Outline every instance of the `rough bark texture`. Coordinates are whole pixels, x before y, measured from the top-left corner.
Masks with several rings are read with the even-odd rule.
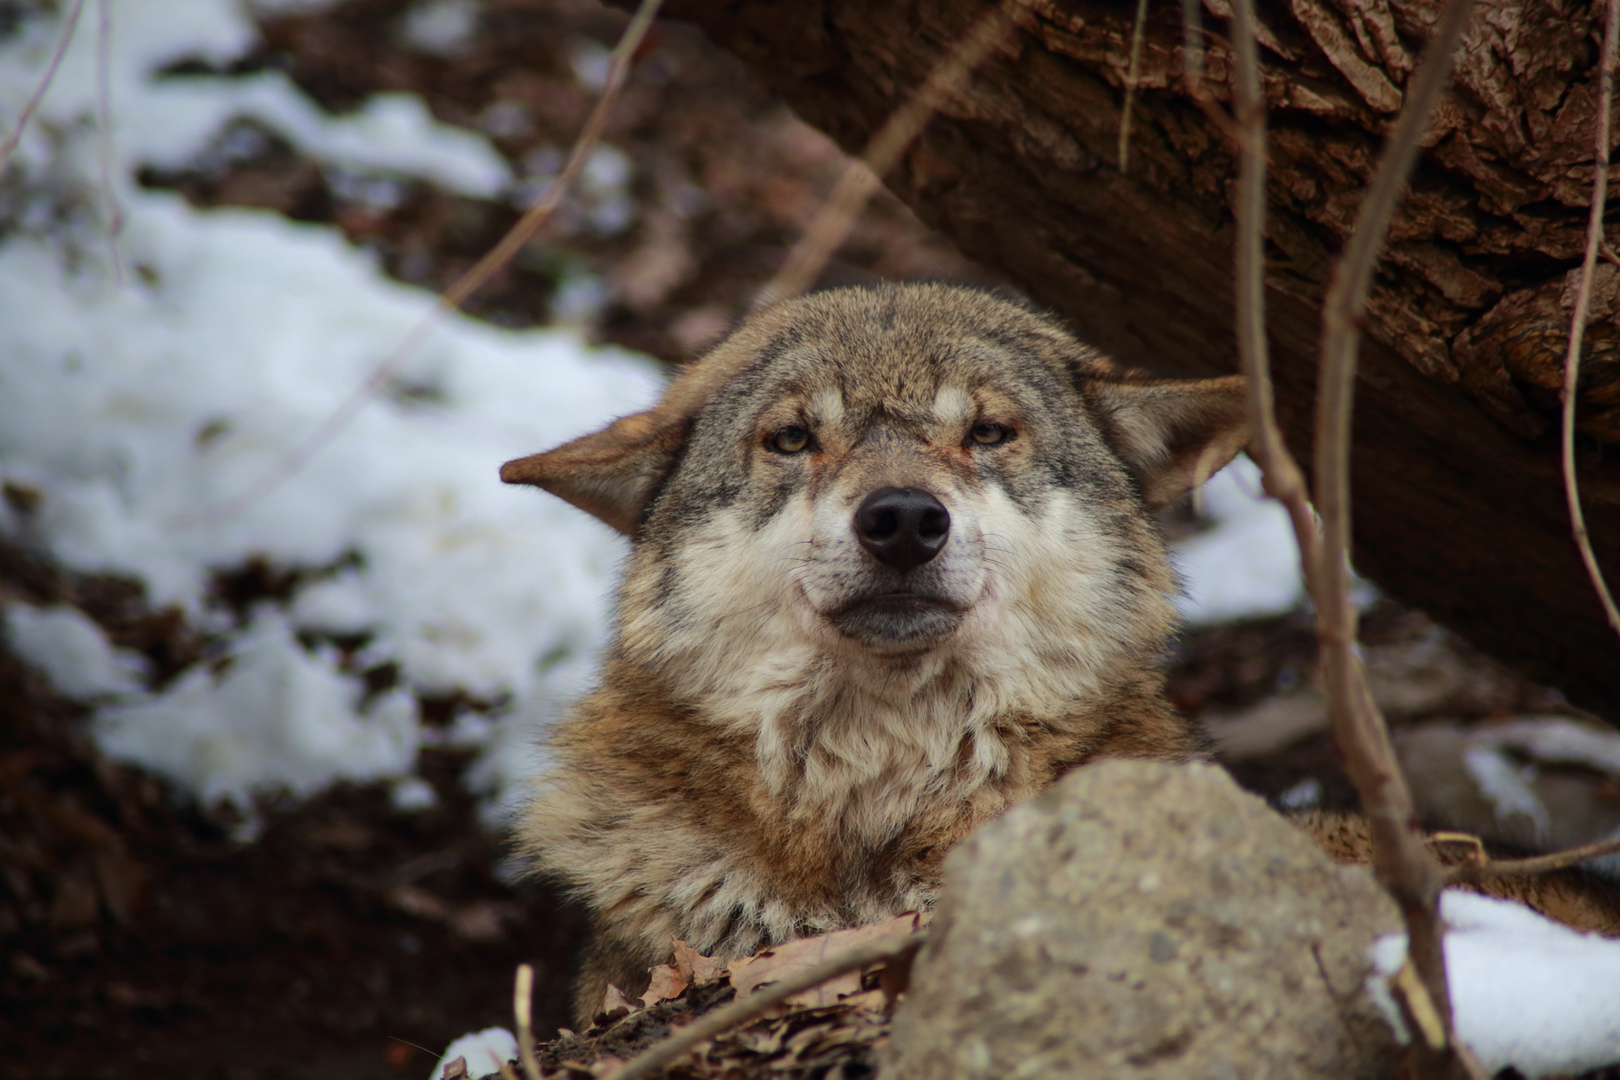
[[[1567,0],[1481,0],[1458,66],[1458,91],[1444,104],[1379,271],[1362,351],[1354,463],[1357,567],[1398,598],[1426,610],[1502,658],[1620,722],[1620,641],[1607,627],[1572,542],[1561,489],[1555,431],[1562,358],[1589,196],[1601,7]],[[1186,90],[1180,5],[1153,5],[1144,42],[1127,174],[1116,159],[1134,4],[1027,0],[1016,37],[934,121],[886,182],[923,217],[1122,360],[1163,371],[1208,375],[1236,370],[1232,320],[1232,148]],[[1272,112],[1268,290],[1279,405],[1293,450],[1309,461],[1320,306],[1331,260],[1344,242],[1377,153],[1439,5],[1436,0],[1275,0],[1262,6],[1264,87]],[[981,0],[670,0],[668,13],[694,21],[743,58],[807,119],[855,151],[987,5]],[[1581,383],[1582,480],[1594,545],[1612,580],[1620,570],[1620,268],[1601,264]],[[1208,92],[1226,102],[1230,71],[1225,0],[1204,0]]]

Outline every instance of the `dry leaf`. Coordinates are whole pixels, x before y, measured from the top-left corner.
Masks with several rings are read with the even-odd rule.
[[[632,1003],[617,987],[610,983],[606,990],[600,1012],[606,1014],[622,1009],[628,1012],[632,1009]]]
[[[690,984],[698,985],[710,982],[725,974],[726,964],[718,959],[700,953],[681,939],[674,939],[674,957],[676,970],[686,977]]]
[[[641,1000],[645,1006],[649,1007],[661,1001],[679,996],[690,984],[690,979],[676,968],[669,965],[658,965],[651,969],[651,978],[648,989],[642,996]]]
[[[728,969],[731,982],[740,997],[766,983],[779,981],[786,976],[805,970],[857,947],[880,939],[912,933],[922,922],[916,913],[909,913],[881,922],[788,942],[731,964]],[[842,996],[858,993],[861,989],[861,972],[852,971],[788,998],[788,1003],[793,1005],[816,1006],[835,1004]]]

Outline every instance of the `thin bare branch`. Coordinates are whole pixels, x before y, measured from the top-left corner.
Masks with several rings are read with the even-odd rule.
[[[1257,37],[1251,0],[1233,4],[1237,82],[1234,88],[1235,132],[1240,154],[1235,214],[1237,225],[1235,264],[1236,325],[1240,357],[1248,394],[1248,412],[1252,429],[1250,451],[1261,471],[1264,490],[1287,509],[1301,557],[1301,566],[1308,590],[1314,593],[1319,539],[1303,475],[1284,440],[1276,419],[1265,324],[1264,267],[1264,223],[1266,210],[1267,124],[1260,82]]]
[[[524,1072],[525,1080],[541,1080],[541,1074],[535,1054],[535,1044],[532,1021],[532,997],[534,972],[531,964],[519,964],[516,970],[514,993],[514,1010],[520,1059]]]
[[[1126,92],[1122,109],[1118,141],[1119,171],[1123,174],[1128,171],[1129,155],[1129,142],[1133,110],[1138,91],[1139,65],[1145,30],[1148,0],[1137,0],[1126,84]]]
[[[1446,875],[1448,883],[1471,883],[1493,877],[1540,874],[1568,868],[1592,859],[1620,853],[1620,836],[1612,836],[1607,839],[1545,855],[1520,859],[1491,861],[1457,866],[1449,869]]]
[[[1009,13],[1022,5],[1020,0],[1003,0],[1002,4],[979,18],[960,40],[951,47],[912,96],[896,109],[869,141],[859,161],[851,161],[780,270],[757,294],[753,305],[756,310],[809,289],[846,236],[880,182],[944,102],[998,46],[1008,39],[1016,28]]]
[[[1181,0],[1183,24],[1184,76],[1188,91],[1195,97],[1208,93],[1204,81],[1204,34],[1200,0]]]
[[[1348,457],[1357,330],[1379,250],[1433,110],[1450,79],[1451,59],[1471,11],[1471,0],[1452,0],[1444,9],[1363,203],[1348,248],[1335,269],[1324,316],[1323,365],[1317,428],[1317,485],[1323,523],[1319,533],[1308,503],[1303,475],[1287,448],[1275,419],[1264,319],[1264,244],[1266,128],[1253,0],[1234,0],[1235,108],[1240,154],[1237,200],[1236,294],[1239,347],[1248,384],[1253,450],[1267,491],[1286,506],[1299,548],[1307,585],[1315,602],[1334,729],[1373,834],[1375,869],[1402,911],[1411,944],[1409,954],[1423,991],[1412,998],[1438,1019],[1441,1035],[1420,1067],[1432,1075],[1470,1075],[1469,1059],[1449,1046],[1450,1012],[1437,901],[1443,879],[1439,865],[1412,826],[1412,804],[1381,718],[1354,652],[1356,610],[1349,600],[1347,550],[1349,530]]]
[[[52,56],[28,100],[24,104],[7,136],[0,144],[0,175],[2,175],[31,118],[52,83],[75,33],[83,11],[85,0],[75,0],[67,13],[59,40]]]
[[[1573,535],[1590,578],[1612,628],[1620,634],[1620,613],[1592,548],[1579,495],[1574,440],[1580,353],[1589,312],[1596,261],[1603,242],[1603,215],[1606,204],[1612,121],[1612,102],[1618,38],[1620,34],[1620,0],[1609,0],[1605,33],[1600,63],[1598,113],[1595,124],[1595,168],[1584,256],[1574,304],[1564,366],[1561,441],[1564,485]]]
[[[1197,105],[1235,147],[1243,141],[1238,126],[1214,98],[1205,80],[1204,63],[1205,50],[1204,41],[1206,34],[1203,26],[1200,0],[1182,0],[1184,48],[1183,53],[1183,75],[1187,91]]]
[[[421,344],[443,316],[456,309],[498,273],[542,227],[561,203],[597,146],[613,108],[628,77],[629,68],[661,4],[661,0],[642,0],[613,52],[604,88],[560,173],[497,244],[441,294],[431,308],[355,390],[309,435],[238,495],[216,509],[176,523],[183,528],[236,516],[289,480],[346,428],[364,405],[381,389],[397,366]]]
[[[112,0],[99,0],[96,48],[96,73],[98,169],[103,221],[111,259],[115,284],[123,285],[123,262],[119,241],[125,226],[122,204],[118,197],[115,181],[117,158],[111,113],[110,69],[111,65]]]
[[[1389,740],[1388,730],[1367,686],[1356,652],[1357,611],[1350,599],[1349,549],[1351,536],[1350,451],[1359,329],[1380,250],[1434,110],[1450,82],[1454,56],[1472,12],[1473,0],[1450,0],[1442,10],[1420,64],[1406,90],[1405,103],[1381,155],[1346,248],[1333,269],[1323,315],[1322,356],[1317,405],[1315,479],[1323,545],[1316,563],[1318,628],[1330,717],[1372,833],[1375,869],[1402,912],[1408,930],[1410,958],[1449,1034],[1451,1015],[1438,905],[1444,874],[1415,828],[1412,800]],[[1429,1064],[1436,1073],[1455,1072],[1465,1066],[1456,1056]]]
[[[638,1080],[651,1075],[701,1043],[754,1018],[778,1003],[848,972],[902,957],[919,949],[926,939],[927,931],[923,930],[902,936],[889,937],[852,948],[847,952],[761,988],[754,993],[704,1015],[655,1044],[609,1076],[608,1080]]]

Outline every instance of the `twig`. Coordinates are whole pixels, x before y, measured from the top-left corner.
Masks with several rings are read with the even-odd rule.
[[[1119,170],[1121,174],[1127,173],[1129,158],[1129,140],[1134,103],[1138,93],[1139,64],[1145,29],[1148,0],[1137,1],[1126,82],[1126,93],[1122,109],[1118,142]]]
[[[1183,72],[1189,93],[1196,97],[1207,92],[1204,82],[1204,55],[1202,18],[1200,0],[1181,0],[1183,24],[1184,50]]]
[[[1590,306],[1595,265],[1603,239],[1603,215],[1606,203],[1611,131],[1611,113],[1617,41],[1620,36],[1620,0],[1609,0],[1605,33],[1600,63],[1598,113],[1595,125],[1595,169],[1584,256],[1575,299],[1564,366],[1562,401],[1562,467],[1565,490],[1573,535],[1590,578],[1612,628],[1620,634],[1620,611],[1607,585],[1591,545],[1578,490],[1574,437],[1580,352]]]
[[[1314,595],[1317,585],[1316,564],[1320,542],[1301,470],[1288,448],[1276,419],[1265,325],[1264,266],[1264,221],[1266,210],[1267,129],[1264,101],[1261,93],[1257,39],[1251,0],[1241,0],[1233,4],[1236,70],[1234,93],[1235,131],[1240,154],[1235,214],[1237,225],[1235,261],[1236,326],[1242,369],[1245,376],[1252,433],[1250,451],[1261,471],[1264,490],[1286,508],[1301,556],[1302,571],[1308,590]]]
[[[706,1014],[652,1046],[610,1076],[607,1080],[639,1080],[672,1062],[693,1047],[757,1016],[772,1006],[845,973],[899,958],[920,948],[926,939],[926,929],[898,937],[893,937],[857,946],[844,953],[760,989],[754,993]]]
[[[757,294],[753,306],[757,309],[798,294],[810,287],[842,242],[874,190],[942,104],[1016,27],[1009,14],[1022,0],[1003,0],[1003,4],[981,16],[930,72],[921,86],[891,115],[869,141],[860,159],[849,163],[834,188],[780,270]]]
[[[125,224],[122,205],[118,198],[114,178],[116,170],[116,153],[111,114],[110,78],[112,21],[111,0],[99,0],[96,48],[96,70],[98,167],[104,225],[112,263],[114,283],[123,285],[123,264],[119,242]]]
[[[1349,554],[1351,527],[1349,460],[1359,329],[1378,256],[1432,114],[1450,82],[1454,55],[1472,13],[1473,0],[1449,0],[1441,13],[1418,68],[1407,87],[1405,103],[1381,155],[1346,248],[1333,269],[1323,314],[1322,356],[1317,405],[1315,479],[1318,509],[1322,523],[1322,548],[1316,565],[1318,628],[1330,716],[1372,834],[1375,870],[1402,912],[1409,938],[1409,955],[1449,1036],[1451,1015],[1438,904],[1444,873],[1414,827],[1412,799],[1390,743],[1387,727],[1369,691],[1356,653],[1357,612],[1349,597]],[[1459,1058],[1433,1063],[1436,1073],[1463,1067]]]
[[[1545,855],[1520,859],[1491,861],[1452,867],[1446,873],[1447,883],[1470,883],[1491,877],[1539,874],[1568,868],[1594,858],[1620,853],[1620,834],[1603,840]]]
[[[1354,650],[1357,616],[1348,594],[1349,487],[1348,480],[1349,436],[1358,330],[1378,252],[1431,114],[1450,79],[1453,54],[1471,10],[1471,0],[1450,0],[1442,13],[1361,208],[1347,249],[1336,266],[1324,311],[1323,364],[1318,403],[1316,477],[1323,530],[1318,533],[1306,500],[1303,476],[1284,443],[1274,415],[1264,324],[1265,121],[1252,0],[1233,0],[1237,76],[1234,90],[1240,153],[1236,279],[1239,346],[1247,379],[1254,449],[1267,491],[1286,505],[1301,553],[1302,567],[1318,613],[1318,629],[1334,729],[1371,828],[1377,874],[1402,911],[1408,929],[1409,954],[1424,991],[1416,1000],[1440,1019],[1442,1037],[1422,1065],[1435,1074],[1469,1074],[1468,1058],[1454,1053],[1449,1042],[1450,1014],[1437,903],[1443,879],[1440,867],[1412,826],[1413,804]]]
[[[1199,0],[1182,0],[1184,47],[1183,55],[1184,79],[1188,93],[1205,114],[1234,145],[1241,144],[1242,138],[1238,127],[1214,98],[1205,82],[1204,69],[1204,31]]]
[[[20,112],[11,130],[0,144],[0,176],[4,173],[6,166],[28,123],[54,79],[75,32],[84,7],[85,0],[74,0],[68,13],[54,53],[34,90]]]
[[[1402,1015],[1408,1029],[1421,1033],[1425,1045],[1433,1054],[1445,1051],[1449,1043],[1448,1030],[1450,1026],[1448,1019],[1442,1016],[1409,955],[1390,983],[1390,990],[1400,1004]]]
[[[1469,849],[1466,856],[1476,864],[1483,864],[1488,858],[1483,842],[1479,836],[1469,833],[1453,831],[1438,831],[1427,834],[1424,841],[1433,847],[1450,844],[1463,845]]]
[[[499,272],[549,219],[583,169],[599,140],[625,83],[630,66],[662,0],[642,0],[614,50],[604,88],[560,173],[500,241],[438,297],[435,303],[355,390],[310,434],[242,492],[217,509],[179,522],[181,528],[236,516],[286,482],[347,427],[357,413],[386,382],[393,370],[418,347],[443,316],[455,310]]]
[[[535,1055],[532,1016],[533,967],[524,963],[517,966],[514,991],[514,1010],[520,1059],[526,1080],[541,1080],[541,1075]]]

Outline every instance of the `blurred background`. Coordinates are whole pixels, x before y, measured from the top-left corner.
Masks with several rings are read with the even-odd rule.
[[[578,919],[508,853],[502,828],[538,763],[542,729],[588,681],[604,638],[621,539],[561,502],[496,482],[500,462],[554,445],[652,401],[667,371],[725,332],[780,263],[846,165],[843,153],[759,88],[734,59],[682,25],[656,25],[585,176],[553,220],[490,285],[384,370],[440,291],[489,249],[557,172],[600,89],[625,15],[586,0],[0,0],[0,131],[10,133],[42,85],[47,89],[0,171],[0,999],[1,1073],[23,1077],[382,1077],[424,1075],[455,1035],[508,1021],[513,965],[538,966],[542,1028],[559,1022]],[[1290,536],[1244,459],[1164,520],[1186,582],[1190,628],[1172,661],[1172,699],[1209,726],[1221,757],[1248,787],[1289,808],[1352,806],[1326,726]],[[1433,821],[1476,827],[1517,850],[1573,842],[1620,829],[1620,746],[1550,689],[1525,682],[1364,587],[1364,654]],[[927,278],[1002,285],[880,192],[820,283]]]

